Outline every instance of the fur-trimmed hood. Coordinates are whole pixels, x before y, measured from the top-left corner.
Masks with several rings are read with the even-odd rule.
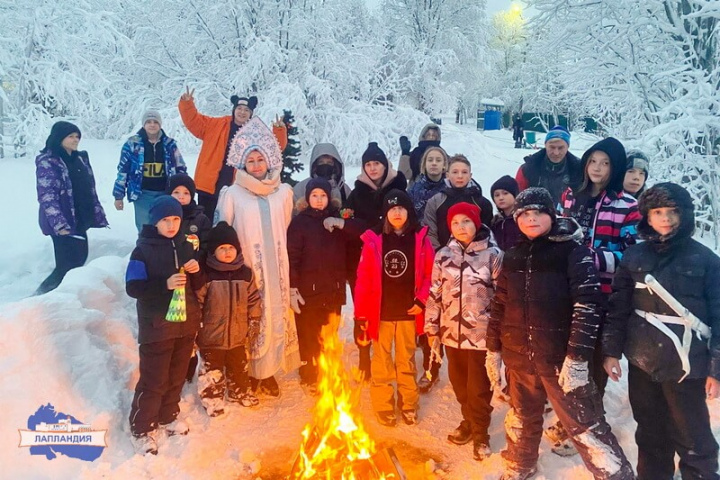
[[[638,234],[642,239],[650,241],[664,242],[674,239],[680,239],[689,238],[693,235],[695,227],[694,206],[692,198],[687,190],[681,186],[671,182],[663,182],[652,186],[641,195],[639,201],[639,207],[642,217],[637,227]],[[666,236],[661,236],[647,223],[648,210],[664,207],[676,207],[680,213],[680,225],[674,232]]]

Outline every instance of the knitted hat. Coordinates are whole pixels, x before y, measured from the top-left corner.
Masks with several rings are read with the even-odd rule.
[[[158,124],[162,125],[162,118],[159,112],[160,111],[150,109],[145,112],[142,117],[142,125],[144,126],[147,121],[151,120],[155,120]]]
[[[315,189],[321,189],[327,194],[328,202],[332,198],[331,194],[332,188],[328,180],[322,177],[316,177],[311,179],[306,185],[305,192],[305,198],[309,205],[310,199],[311,192]]]
[[[383,218],[386,218],[389,210],[397,206],[405,208],[408,213],[407,221],[409,225],[417,225],[417,217],[412,199],[405,191],[397,189],[392,189],[384,197],[382,205]]]
[[[550,215],[554,222],[556,218],[556,210],[551,195],[547,189],[540,187],[532,187],[524,190],[517,195],[515,199],[515,206],[514,219],[517,220],[518,216],[524,212],[530,210],[537,210]]]
[[[496,190],[504,190],[511,194],[513,197],[517,197],[519,191],[519,187],[517,182],[512,176],[506,175],[496,181],[491,187],[491,198],[492,198]]]
[[[681,238],[691,237],[695,227],[694,210],[694,206],[692,198],[686,189],[681,186],[671,182],[663,182],[652,186],[639,197],[639,209],[642,216],[637,228],[640,237],[646,239],[652,238],[657,235],[647,221],[648,214],[651,209],[669,207],[674,207],[679,211],[681,216],[680,225],[674,235],[675,236]]]
[[[168,184],[166,190],[166,194],[171,195],[174,190],[179,186],[183,186],[187,188],[190,194],[191,198],[195,199],[196,189],[194,180],[188,175],[184,173],[179,173],[171,176],[168,180]]]
[[[452,230],[451,224],[454,217],[459,214],[465,215],[472,220],[477,230],[481,228],[482,223],[480,218],[481,210],[477,205],[465,202],[460,202],[450,207],[447,214],[447,224],[449,229]]]
[[[588,149],[583,155],[581,160],[582,170],[587,178],[586,168],[587,170],[587,164],[592,153],[596,151],[601,151],[607,154],[610,160],[611,167],[610,178],[606,187],[607,190],[617,193],[622,192],[624,179],[627,165],[627,157],[624,147],[620,141],[612,137],[609,137],[599,141]]]
[[[219,246],[227,244],[235,247],[239,255],[241,252],[241,248],[236,230],[225,221],[221,221],[209,232],[207,241],[208,251],[212,255]]]
[[[571,135],[570,134],[566,127],[558,125],[551,128],[546,135],[545,139],[545,143],[553,139],[559,139],[564,141],[569,147]]]
[[[649,160],[647,156],[641,151],[636,149],[630,149],[626,151],[627,161],[627,166],[626,170],[635,169],[641,169],[645,172],[646,180],[649,175]]]
[[[45,150],[49,150],[55,152],[60,152],[62,141],[71,134],[76,133],[81,137],[80,129],[74,124],[64,121],[58,121],[52,126],[51,131],[47,139],[46,138]]]
[[[388,164],[388,160],[386,155],[384,151],[378,146],[377,142],[370,142],[366,150],[362,155],[362,164],[363,170],[367,162],[376,161],[382,163],[387,170]]]
[[[149,213],[151,225],[155,225],[164,218],[176,216],[182,218],[183,216],[183,212],[182,207],[178,200],[168,195],[163,195],[156,198],[150,208]]]
[[[256,96],[245,97],[241,97],[236,95],[231,96],[231,100],[233,107],[233,111],[237,106],[242,105],[246,106],[252,111],[254,111],[258,104],[258,100]]]

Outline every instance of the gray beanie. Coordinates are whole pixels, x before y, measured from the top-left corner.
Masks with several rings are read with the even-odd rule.
[[[151,109],[146,111],[145,112],[142,117],[142,125],[144,126],[146,122],[150,120],[154,120],[157,121],[162,127],[162,118],[160,112],[156,110]]]

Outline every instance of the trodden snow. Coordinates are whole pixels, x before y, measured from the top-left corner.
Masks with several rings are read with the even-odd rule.
[[[89,231],[90,253],[86,266],[71,271],[57,290],[39,297],[29,297],[53,266],[52,243],[38,229],[33,158],[7,159],[0,163],[0,176],[7,186],[0,191],[5,239],[0,254],[0,338],[2,391],[0,398],[3,409],[0,419],[0,478],[83,478],[262,479],[285,478],[301,444],[301,431],[310,418],[315,398],[303,394],[296,371],[279,378],[282,395],[278,398],[261,397],[260,406],[251,409],[232,404],[225,416],[209,419],[200,404],[195,383],[186,386],[182,393],[181,414],[190,426],[189,436],[165,439],[157,457],[134,455],[127,418],[138,371],[137,324],[134,300],[125,295],[124,272],[136,238],[132,207],[120,212],[114,210],[111,192],[122,141],[83,140],[80,147],[89,151],[99,191],[111,228]],[[462,419],[444,365],[438,386],[420,399],[420,421],[416,426],[381,427],[373,417],[367,387],[361,394],[361,413],[368,430],[380,447],[393,447],[410,479],[497,479],[503,470],[499,453],[505,445],[503,422],[508,406],[496,402],[490,431],[493,456],[482,463],[472,460],[472,445],[455,446],[445,439]],[[29,415],[48,403],[98,429],[107,429],[107,448],[94,463],[60,455],[52,460],[30,453],[27,447],[18,447],[17,429],[26,429]],[[513,175],[529,150],[514,149],[510,131],[477,132],[472,125],[456,125],[445,120],[442,144],[449,154],[464,153],[473,163],[473,175],[488,197],[490,185],[503,174]],[[618,384],[611,381],[604,399],[608,419],[631,462],[636,464],[635,428],[627,398],[625,379]],[[541,442],[538,480],[591,479],[578,456],[563,459],[551,453],[548,441]],[[346,366],[357,365],[357,353],[352,341],[352,303],[343,308],[344,324],[339,332],[345,341]],[[574,133],[570,149],[578,155],[597,139],[589,135]],[[717,399],[711,403],[713,432],[720,434]],[[180,145],[192,173],[196,154]],[[349,165],[346,177],[351,186],[360,169]]]

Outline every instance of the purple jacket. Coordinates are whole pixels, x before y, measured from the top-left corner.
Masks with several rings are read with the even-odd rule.
[[[491,224],[491,229],[494,235],[496,241],[501,250],[504,252],[516,245],[521,240],[522,235],[513,217],[511,216],[505,216],[501,213],[497,213],[493,218]]]
[[[36,166],[37,192],[39,207],[39,225],[44,235],[58,235],[61,230],[68,230],[70,234],[83,233],[77,231],[72,187],[67,167],[62,159],[51,152],[42,152],[35,159]],[[106,216],[97,196],[94,177],[86,152],[79,152],[79,158],[88,171],[92,182],[92,192],[94,199],[94,216],[92,228],[99,228],[108,226]]]

